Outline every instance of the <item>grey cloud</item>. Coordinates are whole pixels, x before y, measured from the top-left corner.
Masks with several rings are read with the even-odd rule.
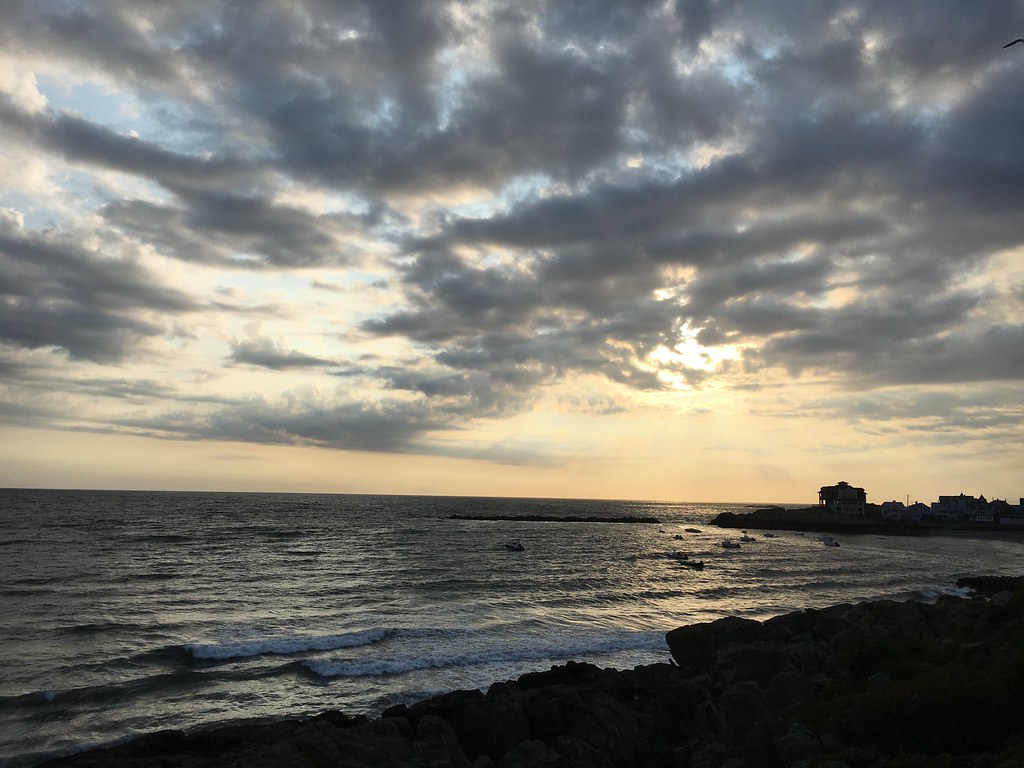
[[[180,206],[156,204],[137,200],[123,200],[110,203],[102,211],[109,222],[126,232],[154,244],[165,254],[182,260],[258,269],[339,265],[347,264],[355,258],[355,249],[341,244],[332,230],[355,223],[349,216],[315,216],[299,209],[269,203],[258,197],[182,190],[179,198],[184,204]]]
[[[958,382],[956,391],[941,387],[924,390],[906,387],[867,393],[850,393],[805,404],[803,411],[787,414],[792,418],[824,418],[840,421],[862,431],[871,433],[903,431],[912,445],[927,444],[994,451],[1013,450],[1016,444],[1021,417],[1024,413],[1024,402],[1019,392],[998,384]]]
[[[159,285],[157,278],[131,259],[103,257],[53,235],[0,234],[0,294],[5,300],[0,303],[0,338],[25,348],[54,347],[64,349],[71,357],[103,362],[116,362],[138,346],[142,338],[164,334],[165,326],[148,318],[147,313],[156,310],[163,313],[178,314],[198,309],[198,304],[182,292]]]
[[[30,114],[20,110],[4,98],[0,98],[0,121],[17,131],[22,138],[64,156],[73,162],[90,163],[150,178],[167,186],[184,183],[239,183],[253,180],[258,172],[254,166],[240,158],[228,156],[200,156],[183,154],[166,149],[149,141],[121,134],[80,117],[64,113],[54,116],[45,113]]]
[[[242,405],[218,410],[211,413],[171,412],[152,418],[120,418],[112,424],[121,429],[143,430],[147,433],[180,439],[223,440],[276,445],[309,445],[332,448],[372,451],[407,451],[421,434],[449,426],[445,419],[438,419],[418,405],[393,402],[376,405],[350,404],[331,406],[308,403],[277,406],[260,400]]]
[[[923,384],[927,383],[1020,381],[1024,376],[1024,324],[992,326],[982,331],[961,331],[939,338],[917,339],[901,348],[899,358],[887,360],[885,365],[879,365],[860,371],[864,379],[874,383],[897,382]]]
[[[230,358],[232,362],[266,368],[274,370],[283,370],[301,368],[316,368],[334,364],[329,360],[309,355],[296,350],[287,348],[266,337],[261,337],[233,343]]]
[[[11,50],[26,49],[59,58],[72,57],[81,62],[98,65],[121,78],[136,82],[157,81],[167,82],[176,79],[173,50],[170,46],[161,46],[152,38],[146,38],[140,33],[138,25],[130,23],[130,17],[111,5],[90,4],[84,7],[67,4],[40,6],[30,0],[11,0],[4,5],[5,24],[0,37]],[[153,12],[160,5],[146,2],[147,11]]]
[[[392,401],[327,405],[299,400],[285,406],[257,401],[205,413],[175,411],[151,418],[125,418],[114,420],[102,430],[147,435],[166,439],[232,441],[276,445],[302,445],[333,449],[396,453],[438,455],[516,465],[549,465],[555,461],[544,444],[501,442],[489,444],[470,440],[451,442],[439,438],[438,433],[461,430],[465,424],[463,415],[434,408],[422,400],[412,402]]]
[[[423,400],[409,402],[392,400],[375,403],[351,403],[328,405],[297,399],[287,405],[276,405],[259,400],[207,413],[171,412],[152,418],[123,418],[113,422],[112,428],[174,439],[234,441],[276,445],[306,445],[327,448],[382,452],[443,455],[517,464],[545,463],[549,460],[542,447],[449,444],[438,440],[435,433],[462,429],[464,417],[456,408],[452,413],[432,406]]]
[[[152,33],[130,23],[134,3],[40,13],[15,2],[4,42],[67,52],[112,74],[136,60],[124,83],[174,98],[206,120],[204,154],[124,136],[72,115],[29,115],[6,105],[2,119],[27,142],[72,160],[133,173],[162,185],[172,197],[160,203],[118,199],[101,210],[110,226],[177,259],[274,271],[355,264],[363,255],[342,245],[341,231],[373,237],[377,251],[393,251],[404,302],[361,323],[364,334],[404,336],[424,357],[379,367],[383,385],[451,411],[416,411],[426,424],[504,413],[530,402],[531,393],[576,371],[645,389],[661,384],[638,360],[659,345],[674,346],[685,324],[706,344],[749,345],[742,369],[816,370],[870,388],[905,382],[1020,379],[1019,326],[978,327],[986,298],[965,294],[964,280],[983,271],[991,254],[1024,243],[1022,161],[1024,77],[1000,46],[1006,28],[1024,28],[1024,5],[1010,2],[969,9],[950,1],[757,4],[732,0],[681,0],[677,3],[558,3],[539,6],[345,3],[145,5]],[[19,276],[31,259],[6,255],[19,311],[37,323],[3,322],[7,339],[29,346],[61,341],[78,356],[115,361],[136,339],[158,331],[145,308],[185,312],[189,301],[152,287],[128,268],[128,284],[102,295],[87,286],[108,284],[89,256],[36,292]],[[319,216],[272,202],[278,184],[312,182],[356,200],[366,214]],[[286,367],[322,362],[292,350],[237,346],[236,361]],[[493,213],[471,215],[444,200],[467,187],[495,197]],[[77,303],[103,311],[81,325],[82,339],[58,328]],[[403,216],[402,201],[415,192],[437,200],[433,209]],[[281,439],[305,439],[302,419],[281,412]],[[244,435],[245,409],[223,416],[222,430]],[[393,445],[412,445],[429,429],[394,432]],[[272,440],[276,427],[255,421],[253,432]],[[360,414],[325,410],[339,424]],[[840,307],[830,294],[837,288],[849,289]],[[204,90],[190,94],[186,70]],[[217,148],[245,145],[245,155]]]
[[[927,302],[886,304],[866,300],[835,310],[793,310],[791,328],[785,328],[786,318],[783,312],[774,334],[761,349],[758,355],[768,364],[782,365],[798,372],[806,369],[839,370],[860,382],[955,381],[1005,378],[1012,370],[1018,375],[1024,371],[1024,366],[1016,362],[1006,363],[1007,355],[1013,356],[1014,345],[1020,342],[1019,328],[991,329],[973,343],[983,342],[979,348],[992,355],[987,366],[975,366],[981,356],[968,355],[972,364],[965,365],[964,354],[972,344],[965,339],[975,335],[958,329],[982,300],[978,296],[954,294]],[[746,332],[758,332],[753,327]]]

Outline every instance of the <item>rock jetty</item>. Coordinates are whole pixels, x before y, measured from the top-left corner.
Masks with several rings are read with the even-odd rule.
[[[827,515],[818,507],[799,509],[786,509],[779,507],[768,507],[745,513],[722,512],[710,521],[720,528],[768,530],[784,530],[829,533],[904,535],[921,535],[953,528],[949,526],[930,526],[908,523],[882,521],[878,519],[851,517],[843,520],[834,515]]]
[[[449,520],[488,521],[539,522],[574,523],[608,523],[631,524],[660,524],[661,520],[656,517],[648,516],[618,516],[614,517],[596,516],[533,515],[466,514],[456,514],[449,515]]]
[[[721,768],[940,768],[1024,765],[1024,720],[1019,703],[1024,684],[1024,579],[988,578],[961,582],[978,590],[975,599],[941,598],[934,604],[884,601],[801,611],[760,622],[735,617],[673,630],[666,637],[674,662],[618,671],[573,662],[478,691],[457,691],[409,706],[397,706],[372,719],[329,712],[310,719],[154,734],[108,749],[95,750],[46,763],[53,768],[249,766],[290,766],[294,768],[444,766],[463,768],[523,768],[527,766]]]

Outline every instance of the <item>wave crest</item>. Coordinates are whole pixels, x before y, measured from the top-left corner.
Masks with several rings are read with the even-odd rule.
[[[286,655],[312,651],[325,651],[369,645],[381,641],[390,635],[390,630],[379,628],[340,634],[290,637],[274,637],[225,643],[189,643],[182,646],[194,659],[211,660],[223,660],[252,657],[264,655]]]
[[[531,647],[493,648],[457,653],[436,653],[388,659],[377,657],[357,659],[306,659],[300,663],[316,676],[325,678],[397,675],[427,669],[441,669],[491,664],[508,664],[545,660],[577,659],[588,656],[634,650],[659,650],[665,648],[664,634],[660,632],[642,632],[623,637],[605,637],[586,642],[551,644]]]

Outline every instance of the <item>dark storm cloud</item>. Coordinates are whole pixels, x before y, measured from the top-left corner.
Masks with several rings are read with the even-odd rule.
[[[1020,288],[988,284],[988,291],[970,292],[995,253],[1024,245],[1024,169],[1021,58],[1001,49],[1007,29],[1024,29],[1024,2],[965,5],[951,0],[751,3],[738,0],[680,0],[674,4],[595,2],[518,4],[324,3],[64,4],[44,10],[12,2],[1,39],[14,50],[50,52],[101,70],[145,96],[166,97],[203,125],[203,150],[122,135],[85,117],[0,106],[0,120],[23,143],[80,164],[128,172],[162,187],[167,200],[112,200],[100,212],[122,234],[177,259],[269,271],[356,264],[364,255],[355,239],[368,237],[375,253],[395,254],[397,301],[358,326],[367,336],[403,336],[421,355],[376,369],[382,387],[424,401],[417,406],[309,408],[300,413],[228,409],[189,434],[350,446],[363,437],[383,451],[413,444],[458,418],[501,415],[528,405],[538,389],[579,371],[646,390],[664,386],[656,368],[699,380],[741,371],[821,372],[863,385],[1018,380],[1021,376]],[[151,288],[129,266],[121,289],[90,295],[87,276],[106,262],[80,252],[81,266],[62,262],[36,294],[20,278],[3,310],[27,320],[3,319],[3,339],[24,346],[58,345],[83,358],[116,360],[137,337],[160,332],[144,308],[184,311],[185,298]],[[744,351],[741,363],[715,374],[647,357],[691,334],[710,347],[733,344]],[[293,182],[344,196],[358,213],[321,216],[273,201]],[[254,341],[235,345],[232,360],[277,369],[321,366],[321,359]],[[484,203],[472,208],[446,202],[468,190]],[[23,272],[29,261],[14,250],[3,256]]]

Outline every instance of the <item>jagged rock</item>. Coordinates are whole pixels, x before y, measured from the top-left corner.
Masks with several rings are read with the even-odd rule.
[[[48,764],[65,768],[202,768],[275,766],[357,768],[566,766],[570,768],[718,768],[728,765],[768,768],[798,765],[819,768],[830,761],[858,768],[895,765],[1024,765],[1024,728],[1017,713],[1019,693],[1024,682],[1024,591],[1009,592],[1006,581],[997,581],[989,599],[940,599],[933,605],[887,601],[797,612],[763,622],[730,618],[674,630],[666,636],[677,667],[661,664],[621,672],[573,662],[478,691],[454,692],[412,705],[393,707],[374,720],[329,713],[310,719],[239,725],[186,733],[175,731],[153,734],[107,750],[94,750]]]
[[[807,760],[816,756],[822,752],[822,744],[807,727],[795,721],[786,733],[777,740],[778,753],[786,765],[802,760]]]
[[[560,755],[540,741],[530,740],[516,745],[506,752],[498,763],[498,768],[556,768],[564,765]]]
[[[726,617],[710,623],[680,627],[667,633],[666,639],[672,656],[681,669],[695,673],[707,670],[713,666],[716,660],[718,651],[733,643],[748,643],[760,639],[764,633],[763,625],[757,621],[736,617]]]
[[[879,672],[870,676],[867,681],[869,685],[878,687],[888,685],[892,683],[892,676],[887,672]]]
[[[784,711],[812,700],[815,695],[815,690],[809,678],[799,671],[792,669],[786,669],[781,671],[773,677],[766,690],[766,697],[773,710]]]
[[[992,595],[990,599],[993,605],[1000,607],[1005,607],[1013,600],[1014,593],[1007,590],[1002,590]]]

